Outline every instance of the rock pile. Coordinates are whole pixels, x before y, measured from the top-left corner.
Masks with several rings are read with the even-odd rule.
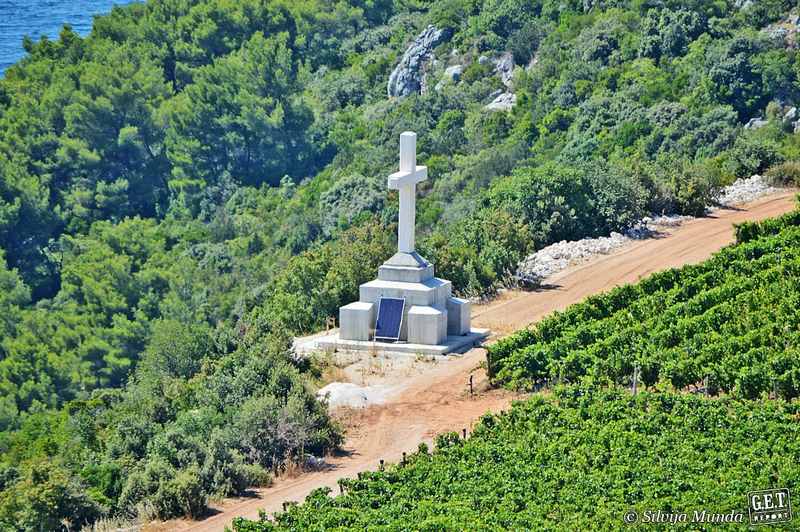
[[[731,206],[752,201],[765,195],[777,192],[779,189],[773,187],[761,176],[757,174],[747,178],[743,178],[738,180],[731,185],[722,189],[716,197],[716,203],[722,206]]]
[[[434,48],[450,36],[450,31],[438,28],[430,24],[426,29],[421,32],[407,49],[402,58],[389,77],[387,92],[389,97],[405,97],[413,93],[419,93],[422,87],[425,64],[431,57]]]
[[[665,216],[665,215],[643,218],[640,223],[624,231],[624,233],[612,232],[608,237],[586,238],[576,241],[562,241],[548,246],[529,256],[519,264],[515,278],[522,284],[528,286],[538,286],[548,277],[563,270],[572,265],[580,263],[594,256],[608,254],[633,240],[649,238],[665,228],[678,225],[692,217],[677,215]]]

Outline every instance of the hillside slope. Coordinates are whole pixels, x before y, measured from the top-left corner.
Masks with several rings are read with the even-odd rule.
[[[465,396],[465,387],[470,375],[474,375],[477,390],[489,384],[479,364],[486,359],[484,349],[475,349],[460,359],[440,364],[414,377],[399,376],[402,391],[389,399],[386,404],[373,406],[353,418],[343,447],[344,455],[325,458],[328,466],[324,471],[303,474],[296,478],[280,478],[273,487],[258,489],[255,497],[231,500],[212,506],[218,513],[197,521],[183,520],[149,524],[147,532],[175,530],[198,532],[221,531],[237,517],[257,519],[260,511],[277,512],[288,501],[303,501],[314,489],[326,487],[338,493],[338,479],[355,477],[360,472],[376,469],[380,458],[390,462],[400,462],[403,452],[410,453],[421,443],[431,445],[437,434],[472,426],[483,413],[504,411],[518,394],[504,394],[497,391],[479,393],[473,400]],[[748,220],[757,221],[791,211],[796,204],[794,194],[787,193],[777,197],[763,199],[735,210],[721,210],[715,217],[698,219],[675,229],[659,238],[635,243],[610,255],[597,257],[586,264],[570,268],[551,281],[558,286],[543,290],[510,293],[503,298],[475,308],[473,319],[480,327],[492,327],[498,337],[543,318],[556,310],[563,310],[593,294],[635,281],[656,271],[706,259],[723,246],[734,242],[734,224]]]
[[[515,404],[510,411],[483,417],[467,440],[455,432],[437,435],[433,454],[424,443],[403,462],[339,481],[339,493],[326,486],[311,492],[305,502],[267,519],[233,521],[236,531],[358,529],[380,526],[461,529],[569,528],[614,530],[654,512],[707,512],[695,526],[734,530],[749,522],[746,492],[764,488],[795,488],[800,481],[797,401],[786,401],[797,396],[797,268],[800,245],[800,209],[779,217],[736,227],[737,243],[718,252],[704,262],[662,272],[579,303],[489,347],[488,370],[511,387],[539,384],[545,376],[575,382]],[[648,349],[659,349],[656,338],[671,337],[660,324],[663,316],[669,326],[696,331],[671,336],[704,347],[675,363],[673,354],[688,350],[660,348],[660,355],[647,357]],[[698,381],[698,366],[710,373],[708,388],[698,395],[680,393],[685,386]],[[635,362],[641,365],[640,395],[632,396],[626,386]],[[630,318],[650,311],[652,324],[643,319],[632,330],[608,320]],[[641,391],[657,383],[660,392]],[[730,318],[714,319],[720,312],[730,312]],[[749,341],[757,344],[743,350],[740,344]],[[703,397],[725,391],[726,397]],[[582,269],[600,271],[596,263]],[[635,345],[637,358],[629,356]]]

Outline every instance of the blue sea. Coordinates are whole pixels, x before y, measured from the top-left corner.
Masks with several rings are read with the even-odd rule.
[[[37,40],[44,35],[52,39],[57,38],[64,24],[68,24],[79,34],[84,36],[90,32],[94,15],[109,12],[113,6],[129,3],[134,0],[0,0],[0,76],[11,65],[23,57],[25,53],[22,47],[22,38],[27,35]]]

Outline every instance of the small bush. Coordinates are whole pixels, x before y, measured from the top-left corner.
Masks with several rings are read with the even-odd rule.
[[[765,176],[770,184],[781,186],[800,186],[800,161],[787,161],[773,166],[768,169]]]
[[[727,170],[737,178],[748,177],[754,174],[763,172],[765,169],[782,162],[783,159],[779,152],[777,144],[769,139],[763,139],[756,137],[740,137],[736,142],[729,154],[727,162]]]
[[[490,75],[493,69],[491,63],[482,64],[475,62],[466,67],[461,77],[461,79],[467,83],[472,83],[489,75]]]

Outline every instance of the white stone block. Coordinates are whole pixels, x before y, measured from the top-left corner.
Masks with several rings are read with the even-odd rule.
[[[452,292],[452,283],[435,277],[420,283],[412,283],[397,281],[389,281],[378,279],[360,285],[360,302],[377,303],[381,297],[406,298],[406,307],[415,305],[424,306],[436,306],[445,307],[446,303]]]
[[[447,334],[453,336],[458,336],[470,333],[470,319],[471,305],[468,300],[454,297],[450,297],[447,302],[447,313],[448,319]]]
[[[434,277],[434,265],[429,265],[422,267],[404,267],[388,265],[385,264],[379,267],[378,279],[385,281],[392,281],[412,283],[422,283]]]
[[[343,340],[351,340],[368,341],[372,339],[373,330],[375,322],[375,304],[368,302],[354,302],[339,308],[340,336]]]
[[[447,310],[443,308],[437,308],[430,306],[412,306],[408,314],[408,342],[411,343],[429,345],[438,345],[442,344],[446,341],[447,325]]]

